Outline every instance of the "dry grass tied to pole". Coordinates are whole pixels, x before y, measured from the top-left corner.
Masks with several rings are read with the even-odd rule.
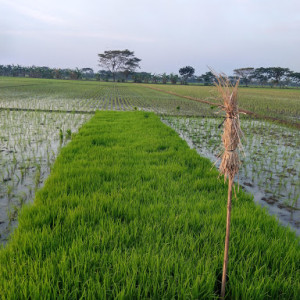
[[[239,156],[237,151],[241,146],[241,139],[242,133],[240,128],[239,113],[237,103],[238,81],[233,87],[227,77],[223,75],[219,75],[217,78],[218,82],[216,85],[219,92],[223,100],[223,104],[220,106],[225,113],[226,113],[225,120],[223,124],[224,128],[222,139],[224,148],[224,151],[219,169],[221,174],[224,174],[225,179],[233,179],[236,174],[238,173],[240,164]]]
[[[240,128],[239,113],[237,103],[238,81],[233,87],[227,77],[222,74],[216,76],[218,81],[216,85],[224,103],[220,106],[226,115],[223,125],[224,127],[222,138],[224,149],[224,151],[219,169],[221,174],[224,174],[224,179],[228,178],[228,190],[227,213],[226,230],[225,245],[221,292],[221,299],[225,299],[225,290],[228,259],[229,245],[230,225],[231,209],[232,189],[234,176],[238,173],[240,164],[239,156],[237,151],[241,143],[241,139],[242,133]]]

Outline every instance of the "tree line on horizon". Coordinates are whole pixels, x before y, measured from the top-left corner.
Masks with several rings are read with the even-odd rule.
[[[179,74],[171,73],[155,74],[148,72],[138,72],[134,70],[139,66],[139,59],[133,59],[126,69],[118,70],[112,70],[107,67],[96,72],[91,68],[88,67],[80,69],[78,68],[74,69],[50,68],[45,66],[41,67],[37,66],[29,66],[29,67],[17,65],[0,65],[0,76],[37,78],[54,79],[87,80],[112,81],[125,82],[129,81],[137,83],[170,84],[179,84],[197,83],[205,85],[213,85],[216,79],[214,74],[210,71],[198,76],[194,75],[195,70],[192,66],[187,66],[179,69]],[[256,68],[248,67],[233,70],[234,76],[229,76],[229,78],[234,84],[238,78],[241,85],[247,86],[251,85],[260,86],[277,86],[281,87],[288,86],[300,86],[300,73],[291,71],[289,68],[273,67],[264,67]]]
[[[114,74],[108,70],[100,70],[96,73],[92,68],[72,69],[65,69],[34,66],[26,67],[18,65],[0,65],[0,76],[37,78],[52,79],[89,80],[110,81],[114,79]],[[270,86],[300,86],[300,73],[294,72],[287,68],[275,67],[269,67],[267,68],[261,67],[259,68],[245,68],[235,69],[234,72],[235,76],[229,76],[229,78],[233,83],[238,79],[240,79],[240,84],[247,86],[251,85]],[[115,79],[119,82],[132,81],[137,83],[141,83],[168,84],[166,83],[177,84],[198,83],[206,85],[212,85],[215,81],[215,75],[210,71],[197,77],[194,73],[187,77],[173,73],[154,74],[147,72],[128,72],[128,74],[121,72],[115,72]]]

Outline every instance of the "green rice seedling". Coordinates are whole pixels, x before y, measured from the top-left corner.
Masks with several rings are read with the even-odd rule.
[[[35,189],[37,189],[40,182],[41,174],[41,165],[39,164],[37,165],[36,166],[36,170],[34,179],[35,185]]]
[[[17,180],[17,185],[20,181],[20,178],[16,172],[14,175],[15,176]]]
[[[16,220],[19,210],[17,206],[16,205],[12,205],[7,211],[7,214],[9,222],[8,225],[10,226],[14,220]]]
[[[6,189],[7,197],[10,199],[12,196],[13,189],[13,185],[9,185],[11,184],[7,185]]]
[[[66,132],[66,138],[69,139],[71,138],[72,133],[71,129],[67,129]]]
[[[9,224],[8,224],[9,226],[14,219],[13,216],[13,213],[11,208],[7,209],[7,214],[9,222]]]
[[[60,143],[64,143],[63,142],[64,137],[62,129],[59,130],[59,135]]]
[[[26,201],[27,197],[27,194],[24,192],[20,192],[22,193],[18,194],[18,203],[20,207],[22,207]]]

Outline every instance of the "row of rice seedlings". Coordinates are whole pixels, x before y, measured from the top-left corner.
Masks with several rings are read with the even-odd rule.
[[[128,87],[120,86],[116,85],[115,88],[115,92],[117,96],[119,103],[119,109],[123,110],[124,111],[130,110],[141,109],[143,110],[142,103],[141,99],[136,97],[135,96],[131,91],[130,93],[131,89]]]
[[[244,109],[252,111],[258,114],[281,119],[284,120],[289,120],[293,122],[299,123],[300,117],[300,109],[299,104],[300,94],[300,90],[292,89],[281,89],[259,88],[240,88],[239,91],[240,107]],[[214,103],[218,97],[214,87],[200,86],[186,86],[164,85],[159,85],[159,89],[164,90],[167,92],[174,92],[183,96],[188,96],[204,100],[208,100]],[[153,85],[153,87],[158,87],[157,85]]]
[[[261,115],[266,115],[272,117],[294,122],[300,122],[299,105],[299,100],[300,96],[299,91],[292,91],[284,90],[283,92],[275,90],[276,91],[270,91],[264,96],[264,91],[255,93],[255,94],[250,91],[243,96],[243,100],[242,104],[245,109],[256,112]]]
[[[35,191],[44,181],[48,175],[52,165],[61,147],[63,146],[70,140],[71,136],[91,115],[84,115],[65,113],[52,113],[21,111],[0,111],[0,140],[1,144],[0,151],[1,154],[0,159],[1,168],[0,177],[0,202],[4,210],[8,212],[14,207],[20,208],[23,204],[34,196]],[[2,214],[0,218],[0,230],[1,240],[5,240],[10,230],[11,220],[8,214]]]
[[[133,103],[132,106],[142,109],[149,110],[154,110],[161,113],[181,115],[212,115],[209,106],[178,98],[174,96],[148,89],[143,86],[135,84],[122,84],[91,82],[79,82],[71,81],[65,82],[53,81],[39,81],[32,79],[27,79],[28,83],[35,82],[40,83],[33,86],[21,86],[13,89],[9,88],[2,88],[2,95],[0,95],[0,106],[5,107],[40,109],[63,110],[86,110],[93,111],[101,108],[101,103],[98,96],[94,97],[95,93],[99,94],[104,93],[124,97],[126,94]],[[263,89],[250,88],[252,89],[241,88],[239,92],[240,94],[241,107],[261,114],[280,118],[281,119],[289,119],[295,122],[299,122],[299,91],[295,90]],[[212,87],[160,85],[159,88],[168,91],[175,92],[180,95],[215,101],[216,95]],[[140,105],[133,104],[137,101],[141,101]],[[118,103],[114,109],[120,109]],[[86,102],[87,98],[92,101]],[[26,104],[23,99],[27,99]],[[104,109],[113,109],[107,107]]]
[[[39,85],[36,87],[20,87],[13,91],[10,89],[6,89],[0,100],[0,107],[5,108],[30,109],[43,110],[78,111],[114,110],[132,110],[136,109],[156,112],[166,114],[173,114],[190,115],[199,114],[203,115],[212,114],[209,107],[198,103],[149,89],[139,85],[127,84],[109,84],[105,85],[101,84],[90,83],[82,85],[72,82],[63,85],[55,82],[52,84],[47,83],[44,87]]]
[[[114,110],[124,110],[122,111],[130,110],[130,105],[128,105],[128,101],[125,100],[126,95],[124,93],[124,89],[121,88],[121,90],[116,84],[112,90],[111,97],[112,95],[111,108],[109,109]]]
[[[142,109],[141,105],[139,102],[135,101],[132,99],[133,95],[128,95],[128,86],[127,88],[121,87],[118,86],[117,89],[118,98],[119,98],[122,108],[123,111],[132,110],[136,110],[137,108]],[[134,101],[134,105],[133,103]]]
[[[46,88],[46,85],[44,90],[39,89],[37,95],[35,89],[29,90],[24,93],[22,89],[13,91],[9,90],[3,93],[0,102],[0,107],[3,108],[31,109],[46,110],[83,110],[87,108],[91,110],[88,106],[87,99],[93,98],[96,93],[99,94],[104,87],[91,86],[90,89],[84,90],[80,92],[72,98],[70,96],[68,86],[65,91],[60,91],[60,93],[55,92],[55,86],[53,86],[51,90],[54,93],[49,93]]]
[[[99,109],[102,110],[106,110],[107,108],[108,103],[107,90],[106,90],[105,94],[102,96],[100,100],[102,101],[100,105],[99,104]]]
[[[300,155],[299,151],[300,141],[298,131],[267,122],[251,120],[241,120],[241,125],[245,134],[244,155],[241,156],[242,164],[239,177],[239,181],[244,187],[255,195],[257,194],[258,199],[263,206],[275,206],[276,210],[273,209],[273,213],[277,213],[284,223],[289,222],[292,227],[298,231],[300,227],[299,221],[300,203]],[[218,157],[221,152],[219,145],[221,132],[219,126],[222,122],[222,119],[207,118],[177,118],[164,116],[164,120],[174,128],[184,139],[188,141],[191,147],[196,147],[200,154],[211,159],[217,166],[219,162]]]
[[[250,175],[253,179],[255,176],[259,186],[265,190],[270,197],[266,200],[273,203],[279,196],[285,205],[291,205],[296,208],[300,208],[298,203],[300,195],[299,184],[299,161],[300,156],[298,151],[300,144],[299,136],[297,131],[288,129],[280,130],[280,126],[275,126],[259,123],[261,122],[253,121],[248,126],[253,128],[256,133],[254,133],[254,137],[250,137],[249,145],[251,145],[252,152],[249,156],[265,158],[259,161],[255,159],[251,164],[247,156],[245,159],[245,165],[248,164],[248,167],[245,166],[245,172],[249,171]],[[264,138],[260,139],[254,138],[259,135]],[[268,134],[265,134],[267,130]]]
[[[200,103],[194,102],[174,96],[166,94],[137,85],[134,85],[129,88],[123,88],[122,94],[123,92],[130,97],[133,106],[143,110],[156,112],[160,114],[179,114],[186,115],[184,114],[193,115],[206,115],[212,113],[210,107],[204,106]]]
[[[124,94],[124,98],[123,98],[127,104],[128,111],[129,110],[142,110],[147,111],[147,105],[142,97],[138,96],[137,96],[133,93],[128,93],[128,89],[124,90],[125,89],[121,90],[121,93]]]
[[[94,103],[94,108],[93,106],[94,111],[97,110],[103,110],[106,106],[107,102],[107,98],[108,88],[106,87],[105,86],[100,94],[99,92],[95,98]]]

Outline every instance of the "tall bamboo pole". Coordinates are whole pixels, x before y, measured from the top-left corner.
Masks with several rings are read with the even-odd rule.
[[[229,246],[230,228],[231,210],[232,190],[233,179],[229,178],[228,187],[228,192],[227,211],[226,229],[225,246],[224,254],[223,269],[222,279],[221,294],[221,299],[224,299],[225,297],[225,291],[226,279],[228,260]]]

